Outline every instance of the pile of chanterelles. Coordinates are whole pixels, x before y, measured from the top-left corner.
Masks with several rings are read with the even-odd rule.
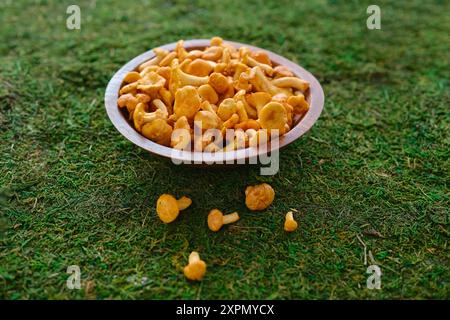
[[[175,50],[171,52],[158,48],[154,49],[155,57],[141,64],[138,68],[125,76],[118,101],[119,108],[126,108],[136,130],[149,139],[160,144],[182,150],[193,150],[211,152],[222,150],[227,151],[257,145],[269,139],[272,134],[282,135],[292,128],[295,115],[303,116],[308,110],[309,105],[305,98],[305,93],[309,87],[309,83],[297,77],[285,66],[273,66],[266,52],[260,51],[252,52],[246,47],[235,48],[218,37],[213,37],[209,46],[202,50],[186,51],[183,40],[178,41]],[[227,129],[234,129],[233,135],[228,135]],[[194,131],[203,133],[198,135]]]

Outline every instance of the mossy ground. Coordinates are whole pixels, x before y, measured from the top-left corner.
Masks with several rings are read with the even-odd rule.
[[[370,31],[366,26],[368,1],[96,1],[35,1],[1,1],[0,67],[0,172],[1,206],[0,297],[10,299],[47,298],[200,299],[324,299],[449,298],[448,218],[449,210],[449,129],[448,88],[449,38],[448,1],[378,1],[382,14],[382,29]],[[267,48],[301,64],[315,75],[323,85],[327,101],[322,116],[310,132],[281,152],[281,168],[277,176],[260,176],[258,167],[239,167],[231,169],[201,169],[181,166],[156,158],[125,140],[108,121],[102,100],[109,77],[128,60],[156,46],[184,38],[208,38],[214,35]],[[190,196],[195,203],[170,225],[161,224],[155,213],[156,197],[165,192]],[[244,205],[244,187],[262,181],[270,183],[278,193],[274,204],[264,213],[249,212]],[[198,250],[208,265],[208,273],[201,283],[188,283],[181,272],[191,250]],[[215,234],[207,230],[206,217],[213,206],[226,211],[239,211],[243,219]],[[364,242],[382,271],[382,290],[367,290],[363,247],[358,237]],[[67,290],[65,283],[68,265],[80,265],[83,285],[91,290]],[[66,29],[66,6],[76,3],[81,7],[82,23],[80,31]],[[290,235],[282,231],[284,213],[291,208],[299,209],[299,229]]]

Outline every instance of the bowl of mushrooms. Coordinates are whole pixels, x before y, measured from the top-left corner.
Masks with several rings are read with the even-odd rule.
[[[180,163],[210,164],[215,163],[242,163],[279,149],[293,142],[310,129],[320,116],[324,102],[323,90],[317,79],[308,71],[291,61],[272,52],[246,44],[222,40],[219,36],[211,39],[182,40],[159,47],[139,55],[124,65],[111,79],[105,92],[105,105],[109,118],[118,131],[131,142],[152,153]]]

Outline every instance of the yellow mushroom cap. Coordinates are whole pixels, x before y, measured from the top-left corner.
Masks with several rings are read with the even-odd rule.
[[[172,131],[173,131],[172,127],[167,123],[165,119],[158,118],[154,120],[149,123],[143,125],[142,130],[142,134],[149,139],[163,145],[169,145],[171,140]]]
[[[275,196],[275,192],[271,186],[266,183],[253,186],[248,186],[245,191],[246,197],[245,203],[247,207],[251,210],[263,210],[270,206],[273,201]]]
[[[219,127],[219,120],[218,118],[213,112],[209,111],[200,111],[195,115],[194,122],[197,126],[201,125],[202,130],[214,129]]]
[[[282,134],[285,129],[285,126],[288,121],[287,113],[285,107],[281,103],[275,102],[269,102],[260,110],[259,115],[259,121],[263,129],[278,129]]]
[[[158,198],[156,208],[157,213],[160,219],[165,223],[169,223],[174,221],[177,217],[179,213],[179,207],[176,199],[171,195],[167,194],[163,194]]]
[[[223,225],[223,213],[217,209],[214,209],[210,211],[207,221],[209,229],[216,232],[216,231],[220,230]]]
[[[200,97],[195,87],[191,86],[186,86],[177,90],[175,94],[174,113],[179,117],[185,116],[189,119],[193,119],[200,107],[201,101]]]

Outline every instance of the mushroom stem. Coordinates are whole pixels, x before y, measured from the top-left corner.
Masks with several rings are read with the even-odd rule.
[[[304,80],[301,79],[296,77],[282,77],[284,78],[279,78],[272,80],[272,84],[278,87],[283,87],[281,88],[290,87],[295,88],[303,92],[305,92],[309,87],[309,83]]]
[[[239,216],[237,212],[232,212],[234,213],[228,214],[223,216],[223,224],[229,224],[238,221],[240,217]]]
[[[190,206],[192,202],[193,201],[189,198],[184,196],[177,200],[177,204],[180,211],[184,210]]]
[[[290,221],[294,220],[293,216],[293,213],[294,212],[290,211],[286,214],[286,220],[292,220]]]
[[[189,264],[192,264],[200,260],[199,253],[195,251],[191,252],[191,253],[189,257]]]

